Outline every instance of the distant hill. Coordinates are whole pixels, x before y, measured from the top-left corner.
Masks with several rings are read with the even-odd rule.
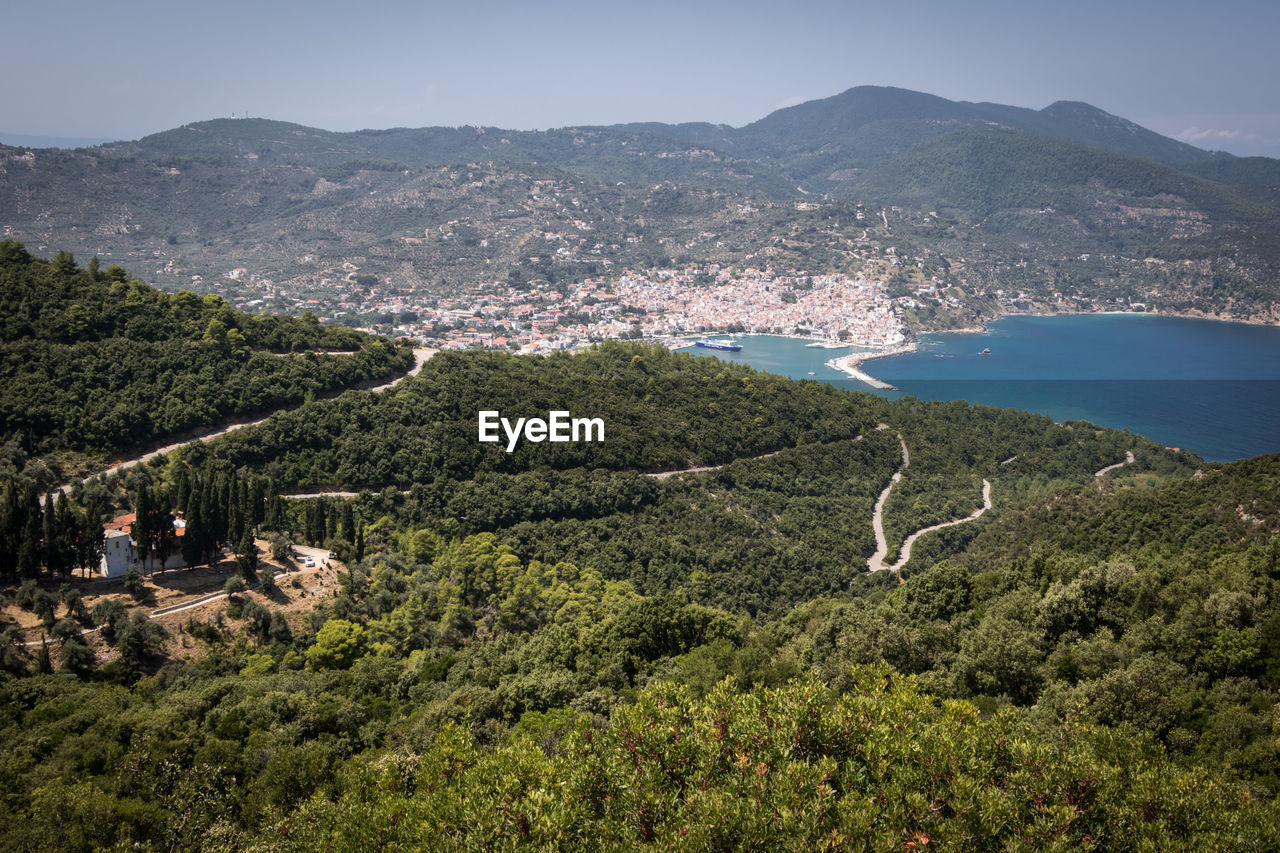
[[[345,263],[414,288],[450,292],[457,282],[582,279],[615,267],[645,268],[666,262],[743,263],[782,232],[819,230],[854,220],[851,203],[944,214],[947,235],[921,234],[921,250],[976,258],[988,268],[977,280],[998,281],[998,269],[1031,257],[1057,260],[1084,255],[1197,263],[1156,288],[1179,294],[1175,310],[1194,310],[1203,290],[1216,287],[1208,314],[1253,318],[1271,315],[1280,278],[1280,159],[1235,157],[1178,142],[1082,102],[1059,101],[1041,109],[956,101],[897,88],[865,86],[777,111],[741,128],[705,123],[644,123],[525,132],[482,127],[393,129],[337,133],[266,119],[222,119],[196,123],[131,141],[76,151],[0,147],[0,211],[8,234],[27,243],[137,259],[156,257],[206,277],[237,264],[315,296]],[[1124,280],[1114,298],[1132,297],[1142,270],[1082,271],[1077,281]],[[837,255],[811,256],[834,242],[809,239],[810,253],[788,258],[798,269],[837,264]],[[543,237],[568,232],[581,242],[581,252],[553,253]],[[882,238],[899,242],[903,231],[884,220]],[[806,215],[816,202],[831,210]],[[454,241],[454,223],[467,235]]]

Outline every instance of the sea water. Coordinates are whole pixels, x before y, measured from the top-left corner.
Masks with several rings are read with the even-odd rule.
[[[1143,434],[1163,444],[1189,449],[1212,461],[1226,461],[1280,451],[1280,327],[1130,314],[1015,316],[993,321],[983,333],[922,335],[918,352],[864,363],[862,370],[901,389],[897,392],[873,392],[890,397],[910,394],[925,400],[958,400],[1043,413],[1057,420],[1081,420]],[[826,365],[825,361],[855,350],[806,348],[804,341],[770,336],[739,336],[744,348],[739,354],[699,349],[689,351],[736,361],[795,378],[819,380],[854,390],[870,391],[870,387]]]

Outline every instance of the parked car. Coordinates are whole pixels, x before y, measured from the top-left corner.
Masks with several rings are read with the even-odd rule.
[[[316,564],[314,557],[309,555],[305,557],[304,566],[308,568],[313,568]]]

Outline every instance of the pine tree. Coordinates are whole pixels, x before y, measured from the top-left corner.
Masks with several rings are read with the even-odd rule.
[[[363,525],[358,525],[355,547],[355,556],[356,562],[362,561],[364,557],[365,547],[365,537]]]

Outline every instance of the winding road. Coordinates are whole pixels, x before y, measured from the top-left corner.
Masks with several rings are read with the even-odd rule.
[[[891,565],[884,562],[889,548],[883,525],[883,509],[895,483],[901,480],[903,471],[910,465],[909,451],[900,432],[898,436],[902,449],[902,464],[878,498],[873,513],[873,525],[877,546],[876,550],[868,560],[869,571],[889,571],[898,572],[910,559],[913,544],[919,536],[941,529],[975,520],[992,508],[991,493],[991,484],[988,479],[983,479],[983,506],[966,517],[929,526],[910,534],[902,544],[898,560]]]
[[[1095,473],[1095,478],[1101,478],[1111,471],[1116,470],[1127,465],[1134,464],[1135,458],[1133,451],[1128,450],[1124,461],[1105,467]]]
[[[929,526],[911,534],[903,541],[897,561],[890,565],[884,562],[888,552],[888,545],[883,526],[883,509],[895,483],[901,480],[902,472],[909,466],[910,460],[905,440],[898,434],[902,447],[902,464],[876,502],[873,514],[873,527],[876,539],[877,549],[868,560],[869,571],[900,571],[910,559],[913,543],[922,535],[944,528],[976,520],[992,507],[991,484],[988,479],[983,478],[983,506],[966,517]],[[1112,471],[1135,463],[1134,451],[1126,451],[1124,460],[1097,471],[1094,476],[1099,479]],[[1015,455],[999,464],[1006,465],[1019,458]]]

